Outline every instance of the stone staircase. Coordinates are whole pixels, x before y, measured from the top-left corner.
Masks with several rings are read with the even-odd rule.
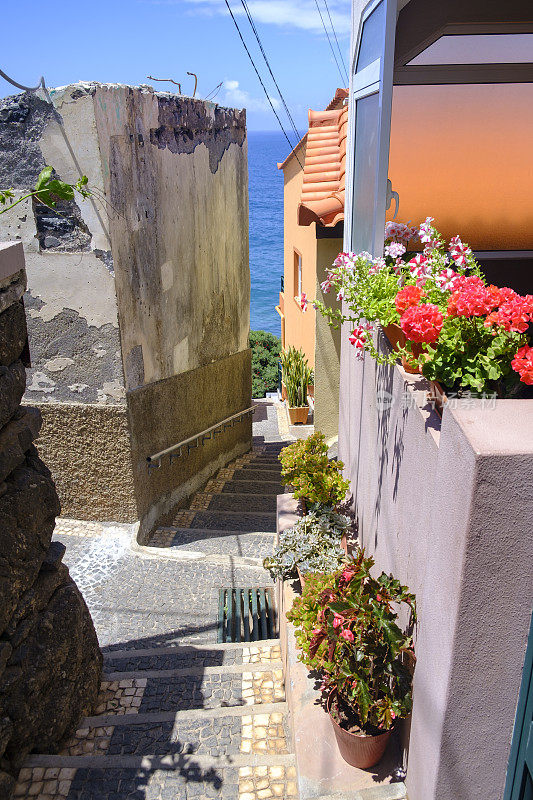
[[[20,774],[15,796],[43,800],[206,800],[262,800],[298,797],[295,763],[291,748],[279,640],[233,643],[216,642],[219,588],[268,586],[272,584],[260,561],[272,551],[276,524],[276,495],[282,491],[278,455],[282,444],[256,444],[253,451],[219,472],[192,501],[189,508],[178,511],[172,525],[157,529],[148,547],[128,547],[122,533],[103,535],[93,528],[59,527],[57,537],[67,545],[67,561],[90,607],[104,653],[104,676],[96,715],[83,720],[72,739],[65,743],[59,754],[31,754]]]

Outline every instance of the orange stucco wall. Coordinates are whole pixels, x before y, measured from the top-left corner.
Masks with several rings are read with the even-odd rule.
[[[393,96],[389,175],[400,196],[399,220],[418,223],[429,215],[435,218],[437,228],[447,237],[458,234],[476,250],[533,250],[533,84],[500,84],[496,85],[395,86]]]
[[[284,168],[284,289],[283,307],[285,318],[285,348],[291,345],[304,351],[310,364],[314,369],[315,361],[315,324],[316,312],[310,304],[306,312],[302,312],[294,298],[299,292],[294,280],[294,248],[298,250],[302,257],[302,288],[310,302],[314,300],[316,295],[317,249],[315,223],[307,227],[298,226],[297,210],[301,194],[303,179],[303,171],[294,155]],[[305,157],[305,145],[298,149],[297,154],[302,165]]]

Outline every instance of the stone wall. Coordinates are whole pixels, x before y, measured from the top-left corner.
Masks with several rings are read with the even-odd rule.
[[[25,398],[39,404],[44,420],[40,442],[54,476],[66,517],[147,524],[176,496],[176,480],[193,492],[212,466],[235,456],[236,441],[229,435],[220,436],[200,465],[192,458],[179,469],[160,472],[160,492],[146,492],[146,457],[154,452],[149,442],[158,439],[164,448],[174,444],[177,430],[185,438],[250,405],[248,340],[249,306],[247,155],[245,112],[220,108],[214,104],[140,87],[86,83],[50,90],[53,106],[37,95],[23,94],[0,100],[0,185],[14,186],[19,193],[30,188],[46,163],[54,166],[59,177],[72,183],[86,173],[93,196],[89,200],[60,205],[57,214],[28,201],[0,219],[0,237],[22,240],[26,255],[29,287],[26,297],[32,363]],[[166,397],[164,415],[135,415],[136,401],[129,396],[156,384]],[[240,365],[222,398],[214,389],[235,356]],[[174,384],[186,385],[193,416],[177,404]],[[198,369],[208,370],[208,390],[193,380]],[[240,450],[249,448],[252,434],[241,425]]]
[[[60,504],[50,472],[40,459],[33,443],[41,428],[41,416],[38,410],[20,405],[27,381],[21,357],[27,344],[26,320],[21,298],[25,287],[25,272],[21,270],[22,248],[20,244],[0,249],[0,274],[9,273],[0,282],[0,797],[11,797],[15,776],[28,752],[37,747],[41,752],[54,751],[64,737],[71,733],[82,716],[92,711],[99,691],[102,660],[95,631],[86,605],[62,560],[65,546],[51,540]],[[15,273],[1,269],[9,258],[15,266]]]

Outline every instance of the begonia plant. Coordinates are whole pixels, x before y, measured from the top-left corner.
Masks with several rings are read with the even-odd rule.
[[[416,621],[415,597],[394,577],[383,572],[377,578],[371,575],[375,560],[360,551],[355,559],[331,574],[312,574],[308,576],[301,597],[296,597],[287,617],[294,625],[297,644],[301,651],[300,660],[310,668],[319,672],[323,679],[322,689],[335,719],[344,727],[371,733],[391,729],[395,720],[406,717],[412,709],[411,668],[414,658],[412,638],[398,626],[398,604],[406,604],[410,615],[409,626]]]

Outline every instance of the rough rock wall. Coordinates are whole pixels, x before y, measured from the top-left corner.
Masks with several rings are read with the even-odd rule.
[[[56,517],[60,511],[58,496],[49,471],[40,459],[33,443],[41,428],[41,415],[37,409],[20,407],[25,387],[25,370],[21,358],[27,339],[25,313],[20,298],[24,288],[24,274],[20,272],[0,284],[0,798],[10,798],[15,777],[27,753],[36,748],[42,752],[53,751],[74,728],[82,716],[91,712],[97,698],[101,675],[102,659],[90,614],[81,595],[62,560],[65,545],[51,541]]]

